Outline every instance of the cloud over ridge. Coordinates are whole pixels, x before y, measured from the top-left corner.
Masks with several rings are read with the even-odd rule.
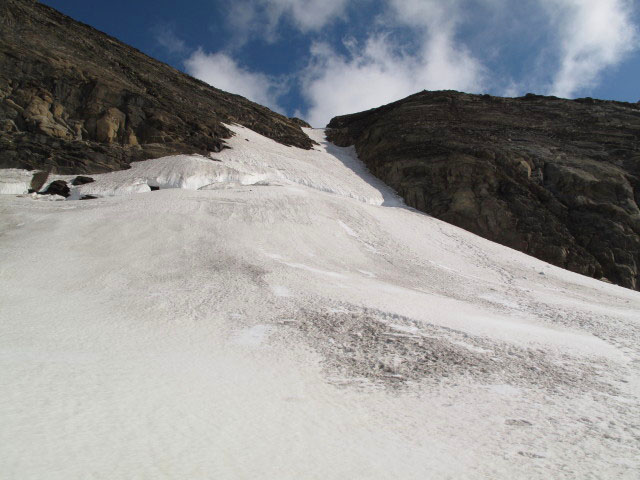
[[[240,65],[230,56],[224,52],[208,53],[199,48],[190,55],[185,61],[186,71],[191,75],[219,89],[244,96],[248,99],[277,111],[282,111],[277,102],[277,98],[283,93],[283,85],[270,76],[259,72],[254,72]]]
[[[227,50],[210,53],[200,48],[189,55],[184,65],[189,73],[219,88],[243,95],[277,110],[280,98],[289,94],[286,88],[292,88],[299,99],[297,109],[288,113],[303,116],[315,126],[323,126],[335,115],[359,111],[385,104],[424,89],[452,89],[470,92],[488,92],[499,95],[520,95],[529,91],[571,98],[597,87],[604,73],[620,64],[639,47],[640,36],[634,19],[636,7],[632,0],[360,0],[239,0],[230,6],[228,21],[243,41],[229,44]],[[235,58],[250,38],[278,48],[287,48],[285,35],[293,29],[306,43],[307,57],[291,72],[265,74],[262,65],[241,66]],[[179,39],[169,38],[167,44],[180,46]],[[364,23],[366,28],[356,28]]]
[[[581,88],[593,86],[604,69],[614,66],[635,49],[639,40],[637,27],[631,22],[632,12],[631,3],[625,0],[543,0],[543,4],[554,18],[561,20],[557,26],[560,42],[561,57],[559,66],[548,92],[561,97],[571,97]]]

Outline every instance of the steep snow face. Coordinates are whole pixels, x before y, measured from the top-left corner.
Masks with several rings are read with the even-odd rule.
[[[5,478],[279,478],[634,478],[640,466],[640,346],[640,294],[558,269],[409,209],[362,167],[351,150],[328,145],[321,130],[306,130],[319,145],[311,152],[283,146],[235,126],[229,149],[207,158],[194,156],[169,157],[136,164],[128,171],[94,176],[96,182],[73,188],[71,199],[93,194],[102,198],[85,201],[35,202],[31,196],[0,196],[0,383],[0,470]]]
[[[152,191],[152,187],[197,190],[209,190],[232,188],[245,185],[268,186],[301,185],[313,189],[345,196],[376,205],[385,203],[399,205],[401,201],[391,192],[388,198],[383,198],[384,185],[374,177],[367,175],[367,181],[363,181],[366,170],[356,156],[353,148],[340,148],[324,142],[322,130],[305,129],[309,136],[322,144],[311,150],[303,150],[285,147],[241,126],[227,125],[237,135],[231,142],[232,147],[206,157],[198,155],[179,155],[141,162],[133,162],[132,169],[93,176],[95,182],[72,188],[69,200],[76,200],[85,195],[100,196],[115,196]],[[42,188],[43,192],[51,182],[58,179],[71,181],[74,175],[52,175]],[[24,193],[12,191],[8,193]]]
[[[18,194],[27,194],[32,177],[31,173],[24,170],[16,169],[2,169],[0,176],[0,194],[9,194],[13,195]]]

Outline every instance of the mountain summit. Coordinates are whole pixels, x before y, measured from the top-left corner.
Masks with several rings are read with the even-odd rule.
[[[640,286],[640,105],[587,98],[571,100],[529,94],[521,98],[503,98],[486,95],[470,95],[452,91],[432,92],[425,91],[388,105],[365,112],[337,117],[330,122],[329,139],[340,145],[355,145],[359,156],[372,172],[402,195],[408,205],[484,237],[567,269],[634,289]]]

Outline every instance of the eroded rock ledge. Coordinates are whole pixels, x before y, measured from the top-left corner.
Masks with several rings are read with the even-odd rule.
[[[182,153],[204,153],[220,150],[231,133],[222,123],[238,123],[286,145],[310,148],[312,143],[296,122],[241,97],[211,87],[143,54],[107,35],[32,0],[0,0],[0,168],[36,168],[64,174],[97,173],[123,169],[132,161]]]
[[[566,100],[529,94],[521,98],[502,98],[485,95],[470,95],[452,91],[432,92],[423,91],[400,101],[370,111],[333,118],[329,125],[329,139],[340,146],[355,144],[359,156],[373,173],[395,189],[410,206],[487,238],[567,269],[634,289],[640,289],[640,105],[590,99]]]

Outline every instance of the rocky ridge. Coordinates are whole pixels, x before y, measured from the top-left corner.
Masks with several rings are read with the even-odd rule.
[[[105,172],[127,168],[130,162],[180,153],[207,153],[224,148],[224,140],[233,134],[222,123],[238,123],[286,145],[310,149],[312,142],[300,129],[300,123],[238,96],[221,91],[155,60],[107,35],[32,0],[0,0],[0,168],[40,169],[65,174]]]
[[[452,91],[430,92],[424,91],[397,102],[364,112],[334,118],[329,124],[328,139],[341,146],[355,144],[358,155],[374,174],[396,190],[410,206],[465,229],[558,266],[633,289],[640,289],[640,105],[587,98],[571,100],[529,94],[521,98],[502,98],[485,95],[470,95]]]

